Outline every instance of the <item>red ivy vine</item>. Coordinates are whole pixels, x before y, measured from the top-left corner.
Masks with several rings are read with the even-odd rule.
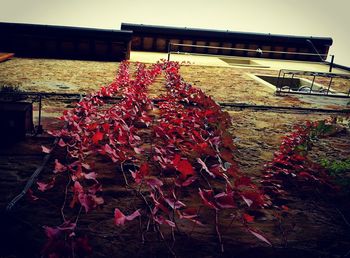
[[[115,206],[114,215],[115,226],[122,226],[129,221],[142,217],[147,221],[141,229],[142,237],[152,223],[163,240],[162,226],[170,227],[174,239],[174,232],[183,230],[177,223],[181,220],[188,220],[200,227],[214,222],[221,250],[224,250],[220,229],[220,211],[230,210],[232,218],[241,221],[243,226],[253,235],[271,246],[271,242],[250,225],[255,219],[250,215],[248,210],[262,208],[270,204],[269,199],[250,178],[240,172],[233,154],[235,147],[228,130],[231,125],[231,119],[227,112],[223,112],[215,101],[183,80],[178,63],[162,61],[148,68],[143,64],[136,64],[136,72],[130,75],[129,62],[121,63],[116,80],[108,86],[104,87],[80,101],[74,109],[65,112],[61,118],[69,127],[50,133],[59,139],[59,146],[67,152],[67,160],[55,160],[54,174],[49,182],[38,182],[38,190],[44,192],[54,187],[58,176],[65,176],[67,180],[64,202],[61,209],[62,224],[56,227],[44,226],[48,240],[43,250],[44,256],[68,256],[72,253],[90,253],[91,249],[86,237],[78,237],[77,224],[82,212],[89,212],[104,204],[101,194],[102,188],[98,178],[98,171],[94,171],[93,159],[97,155],[107,156],[118,168],[127,186],[144,204],[132,211],[124,211]],[[166,93],[154,104],[148,96],[147,89],[162,72],[166,79]],[[301,155],[292,154],[289,160],[278,158],[273,166],[282,161],[284,167],[289,162],[303,159]],[[103,97],[112,97],[117,95],[122,96],[121,102],[111,105],[103,101]],[[204,222],[203,213],[211,213],[214,218]],[[302,140],[293,139],[290,144],[300,145]],[[75,215],[66,215],[67,208],[75,211]],[[51,152],[49,148],[42,146],[44,152]],[[146,129],[149,137],[142,134]],[[289,150],[283,148],[283,155]]]
[[[332,188],[336,187],[331,182],[330,177],[326,169],[308,157],[308,153],[312,148],[313,142],[322,137],[326,136],[332,129],[333,125],[327,120],[313,122],[307,121],[303,124],[295,126],[294,131],[284,137],[278,151],[274,155],[274,159],[265,165],[263,183],[265,191],[271,196],[279,196],[287,194],[291,186],[297,187],[311,185]]]

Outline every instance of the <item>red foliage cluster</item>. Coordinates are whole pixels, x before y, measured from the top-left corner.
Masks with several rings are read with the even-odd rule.
[[[241,174],[238,169],[232,152],[235,148],[232,140],[232,136],[228,133],[228,129],[231,124],[231,119],[227,112],[223,112],[217,104],[200,90],[193,87],[182,79],[179,73],[179,64],[174,62],[164,63],[164,69],[166,80],[167,93],[162,99],[158,106],[160,112],[157,123],[154,127],[155,134],[155,153],[153,157],[166,176],[174,178],[174,183],[171,192],[179,192],[183,188],[194,186],[199,189],[198,193],[202,200],[204,205],[215,210],[239,207],[242,201],[248,206],[261,207],[266,205],[264,196],[248,177]],[[184,207],[179,207],[177,213],[183,217],[181,212]],[[160,199],[164,199],[163,193],[157,193]],[[186,207],[190,210],[194,207]],[[193,220],[193,216],[189,219]]]
[[[110,157],[113,162],[123,163],[128,160],[133,160],[135,153],[139,152],[137,146],[141,144],[141,140],[136,132],[135,123],[140,123],[149,124],[150,119],[146,113],[146,111],[152,108],[152,102],[147,98],[146,91],[146,87],[151,84],[156,76],[160,72],[159,66],[155,66],[151,69],[146,69],[144,65],[138,63],[135,79],[131,79],[129,73],[129,62],[121,63],[118,75],[115,81],[106,87],[102,87],[101,90],[86,97],[78,103],[76,108],[65,112],[61,118],[68,124],[68,128],[50,133],[53,135],[60,138],[58,145],[66,149],[68,157],[69,164],[63,165],[57,159],[55,162],[54,176],[49,183],[38,182],[39,190],[45,191],[53,187],[56,177],[65,172],[69,173],[69,184],[72,180],[72,198],[70,202],[70,208],[74,208],[78,203],[87,212],[104,203],[103,198],[96,195],[103,189],[98,181],[96,172],[92,171],[93,165],[88,162],[89,158],[99,153]],[[104,108],[105,104],[102,99],[104,97],[111,97],[118,93],[123,95],[123,99],[119,104]],[[46,253],[56,253],[55,249],[45,248]],[[49,152],[49,149],[43,146],[43,152]],[[62,212],[64,223],[67,223],[67,219]],[[46,229],[56,230],[57,228],[46,227]],[[75,234],[68,235],[74,240]],[[62,234],[61,237],[68,237]]]
[[[51,244],[52,239],[68,240],[68,246],[84,250],[89,250],[86,240],[75,236],[76,225],[82,208],[86,213],[103,204],[104,200],[98,194],[102,190],[91,159],[98,154],[109,157],[113,163],[119,165],[125,179],[125,186],[134,190],[135,194],[144,202],[144,206],[126,215],[117,207],[114,212],[115,225],[122,226],[126,222],[144,215],[160,229],[160,225],[167,225],[175,229],[178,220],[187,219],[200,226],[211,221],[201,221],[200,208],[215,211],[215,224],[221,245],[221,238],[218,226],[218,212],[225,209],[231,209],[234,214],[253,235],[270,245],[268,240],[247,224],[255,219],[244,211],[248,208],[262,208],[268,204],[266,197],[253,182],[239,171],[233,155],[235,147],[228,129],[231,124],[230,116],[225,112],[209,97],[199,90],[184,82],[179,72],[180,66],[177,62],[161,62],[148,68],[139,63],[132,79],[129,73],[129,63],[123,62],[120,66],[118,76],[113,83],[79,102],[76,108],[65,112],[61,119],[68,123],[68,128],[51,134],[60,138],[58,145],[67,151],[68,162],[55,161],[54,177],[47,183],[38,182],[39,190],[45,191],[53,187],[57,176],[67,174],[69,179],[67,187],[71,186],[70,208],[79,205],[80,209],[74,223],[65,217],[62,206],[63,225],[71,226],[45,227],[49,241],[44,250],[45,255],[54,255],[58,253],[57,247]],[[165,75],[167,92],[155,107],[147,94],[147,89],[163,71]],[[109,97],[122,94],[122,101],[111,106],[105,104],[101,97]],[[142,139],[139,130],[145,128],[151,132],[150,148],[144,148],[146,139]],[[124,166],[130,162],[134,168],[124,172]],[[198,200],[202,201],[202,207],[195,206]],[[43,146],[43,152],[51,152],[49,148]],[[128,178],[133,178],[133,183],[129,183]]]
[[[264,173],[264,178],[262,182],[265,187],[265,191],[272,195],[278,195],[285,194],[291,184],[313,184],[331,186],[328,174],[323,167],[308,158],[308,152],[311,150],[313,141],[322,136],[331,126],[326,123],[326,121],[320,121],[312,122],[308,121],[304,124],[296,126],[293,132],[283,138],[279,151],[275,152],[273,160],[269,163],[265,164]]]

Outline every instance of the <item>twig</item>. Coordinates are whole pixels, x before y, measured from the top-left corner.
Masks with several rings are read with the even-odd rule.
[[[203,168],[201,168],[199,172],[201,176],[206,182],[208,186],[212,189],[212,187],[209,181],[202,172]]]
[[[350,248],[349,250],[344,256],[344,257],[348,257],[350,254]]]
[[[123,166],[124,162],[123,161],[120,165],[121,169],[124,179],[125,183],[127,187],[131,187],[130,186],[127,179]]]
[[[191,230],[188,236],[191,237],[191,236],[195,229],[197,225],[197,223],[195,222],[193,222],[193,225]],[[199,207],[196,216],[197,214],[197,218],[200,212],[201,208],[202,207]]]
[[[159,225],[158,224],[156,228],[157,230],[157,231],[159,234],[162,240],[165,244],[169,251],[172,255],[174,257],[176,257],[176,255],[172,249],[169,245],[165,238],[164,237],[164,236],[160,229]]]
[[[224,246],[223,246],[221,234],[219,230],[219,225],[218,210],[215,210],[215,225],[216,231],[219,241],[221,252],[222,254],[224,251]]]
[[[75,224],[77,224],[77,223],[82,211],[82,207],[81,205],[75,221]]]
[[[350,227],[350,223],[349,222],[341,211],[337,208],[336,209],[336,210],[342,218],[346,225]],[[347,254],[350,254],[350,250],[349,253]]]
[[[143,245],[145,242],[144,233],[142,229],[142,219],[140,215],[139,218],[139,226],[141,237],[141,241]]]
[[[71,177],[69,177],[69,179],[65,189],[65,194],[63,203],[61,209],[61,214],[64,222],[65,220],[66,222],[66,218],[64,214],[64,209],[66,204],[68,191],[68,188],[71,182]]]
[[[130,186],[127,180],[124,169],[123,170],[123,166],[121,163],[121,167],[122,173],[123,174],[126,186],[127,189],[131,189],[133,191],[137,194],[140,195],[141,199],[144,201],[148,208],[151,213],[152,213],[152,209],[149,204],[146,198],[141,192],[142,191],[139,191],[133,187]]]

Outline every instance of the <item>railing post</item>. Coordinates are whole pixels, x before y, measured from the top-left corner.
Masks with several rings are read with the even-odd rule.
[[[294,80],[293,82],[294,78],[294,75],[296,74],[292,73],[291,81],[291,85],[289,87],[289,93],[291,90],[292,86],[294,86]]]
[[[276,84],[277,90],[277,94],[280,93],[281,89],[279,86],[280,78],[282,71],[282,69],[280,69],[277,80]]]
[[[168,55],[167,60],[169,63],[170,59],[171,45],[171,42],[169,42],[168,45]]]
[[[331,60],[329,70],[329,72],[332,72],[332,70],[334,62],[334,55],[331,55]]]
[[[37,132],[35,133],[40,134],[44,133],[43,132],[43,128],[41,124],[42,103],[42,96],[39,92],[39,110],[38,125]]]
[[[330,89],[332,83],[333,77],[331,77],[327,90],[327,93],[326,93],[328,96]]]
[[[314,73],[314,75],[310,89],[309,93],[312,93],[313,86],[315,81],[316,76]]]

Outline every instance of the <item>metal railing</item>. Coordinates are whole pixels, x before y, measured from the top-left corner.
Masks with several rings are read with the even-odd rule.
[[[277,94],[283,93],[302,94],[310,95],[327,96],[343,98],[350,98],[350,74],[341,74],[325,72],[303,71],[299,70],[295,70],[281,69],[279,72],[276,84]],[[293,90],[291,85],[282,85],[287,79],[291,79],[292,83],[295,75],[304,76],[312,76],[312,81],[310,86],[301,87],[297,90]],[[337,78],[347,80],[349,83],[349,88],[347,93],[340,92],[336,92],[331,90],[331,86],[333,82],[333,80]],[[330,78],[327,88],[320,87],[316,92],[314,89],[316,77]],[[286,75],[290,75],[290,78],[286,77]]]
[[[256,53],[257,57],[261,57],[264,53],[275,54],[295,55],[316,56],[321,58],[322,62],[326,60],[328,55],[326,54],[313,53],[303,52],[299,52],[279,51],[267,50],[263,50],[259,48],[255,49],[238,48],[226,47],[220,47],[204,45],[184,44],[177,43],[173,43],[169,42],[168,45],[168,56],[167,60],[170,61],[170,58],[171,54],[187,54],[211,56],[215,54],[205,53],[186,52],[180,51],[172,51],[172,46],[189,47],[196,48],[213,49],[224,50],[239,51]],[[215,56],[217,56],[216,53]]]

